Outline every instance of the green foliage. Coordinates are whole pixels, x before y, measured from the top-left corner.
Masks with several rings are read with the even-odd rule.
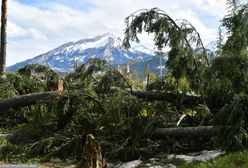
[[[199,34],[196,30],[188,21],[184,20],[175,21],[165,12],[157,8],[154,8],[150,10],[140,10],[132,14],[126,18],[125,23],[126,21],[125,37],[123,43],[123,47],[130,48],[130,41],[140,42],[139,41],[137,34],[144,32],[150,33],[154,33],[154,43],[160,53],[166,46],[169,46],[170,48],[167,65],[168,69],[176,79],[178,79],[183,76],[189,77],[192,86],[197,88],[200,80],[200,75],[204,67],[208,66],[208,60],[207,55]],[[195,50],[196,48],[203,51],[196,53]]]
[[[218,29],[218,36],[217,43],[216,48],[217,46],[217,51],[215,52],[216,56],[221,56],[223,46],[224,40],[223,34],[223,30],[220,26]]]
[[[20,69],[19,69],[17,73],[25,78],[27,78],[31,80],[36,81],[36,83],[39,83],[40,87],[41,88],[45,90],[56,90],[58,86],[58,81],[60,77],[57,73],[48,67],[42,65],[36,64],[30,64],[32,65],[28,65]],[[31,84],[35,83],[31,81],[30,84]],[[34,92],[33,90],[32,92]]]
[[[248,5],[247,3],[245,4],[241,2],[243,1],[237,0],[233,1],[229,1],[230,6],[230,10],[229,14],[224,17],[222,21],[222,25],[227,29],[228,37],[227,41],[223,47],[223,51],[225,55],[240,56],[247,56],[248,38],[247,40],[248,34]]]
[[[20,146],[18,145],[14,145],[9,143],[4,146],[0,148],[0,159],[6,162],[14,162],[18,161],[19,162],[26,162],[27,160],[26,158],[24,149]]]
[[[175,84],[172,83],[161,79],[162,78],[158,78],[156,79],[149,84],[146,89],[149,90],[158,90],[166,92],[169,92],[178,93],[178,91]]]
[[[219,136],[217,137],[216,142],[223,148],[227,150],[237,150],[247,148],[247,135],[248,127],[247,123],[248,117],[246,113],[248,107],[246,101],[247,103],[248,85],[248,59],[243,57],[218,57],[213,61],[212,65],[206,72],[205,76],[205,80],[202,87],[202,94],[204,98],[214,117],[212,121],[214,125],[219,125],[224,127]]]
[[[241,94],[239,95],[235,95],[233,99],[230,104],[226,104],[223,108],[222,107],[215,118],[215,123],[219,123],[217,124],[222,125],[228,126],[226,128],[224,127],[220,133],[220,136],[216,139],[218,144],[220,144],[223,149],[230,151],[235,151],[239,150],[246,149],[248,148],[248,125],[246,121],[248,120],[248,116],[246,110],[247,112],[248,106],[247,107],[248,96],[245,94]]]
[[[248,146],[248,136],[247,123],[248,117],[246,113],[248,106],[247,107],[248,81],[248,66],[247,51],[248,43],[247,39],[248,35],[248,3],[240,0],[228,0],[229,10],[228,15],[225,16],[222,21],[222,26],[226,28],[228,37],[226,42],[223,46],[219,44],[219,53],[220,57],[214,60],[211,67],[206,71],[202,88],[202,94],[213,114],[212,124],[224,126],[221,130],[220,135],[215,139],[216,143],[224,149],[230,151],[246,149]]]
[[[232,153],[231,153],[222,157],[218,158],[215,160],[205,163],[194,162],[189,164],[183,163],[185,164],[178,165],[179,168],[234,168],[238,167],[242,168],[248,167],[248,161],[247,157],[248,155],[247,151],[242,152]]]
[[[11,84],[10,79],[9,81],[7,77],[6,76],[7,80],[2,78],[0,78],[0,97],[2,98],[14,96],[16,94],[15,91],[16,90],[10,89],[5,89],[8,88],[13,88],[13,86]]]
[[[243,93],[247,94],[248,90],[248,60],[247,58],[237,57],[218,57],[213,61],[212,65],[206,72],[205,76],[205,80],[203,83],[202,90],[202,94],[207,102],[207,103],[211,109],[217,109],[229,103],[233,98],[235,94]]]
[[[62,79],[70,94],[67,94],[44,105],[37,105],[13,110],[14,113],[18,114],[22,111],[26,113],[25,120],[19,122],[14,126],[21,127],[17,124],[22,124],[26,126],[14,131],[14,135],[9,141],[10,144],[24,149],[21,154],[24,158],[29,159],[36,157],[52,158],[53,157],[81,159],[86,135],[92,134],[100,140],[105,156],[110,159],[118,159],[123,160],[138,159],[141,155],[145,157],[158,150],[154,142],[143,137],[152,130],[155,119],[157,125],[164,125],[164,120],[156,115],[162,116],[168,106],[159,105],[151,106],[150,103],[142,101],[126,93],[123,89],[131,87],[129,81],[112,67],[101,60],[92,59],[86,64],[82,65],[75,70],[75,72],[64,77],[60,76],[48,68],[42,67],[35,65],[25,67],[14,74],[9,75],[10,86],[17,90],[22,94],[50,89],[57,89],[57,80]],[[47,85],[49,80],[55,81],[52,88]],[[26,90],[24,83],[30,86],[30,90]],[[111,87],[119,88],[115,92],[111,91]],[[13,119],[13,115],[9,112],[5,114]],[[19,154],[19,153],[10,153],[13,158]],[[3,145],[3,149],[11,147],[8,145]],[[164,108],[157,113],[156,110],[162,107]]]

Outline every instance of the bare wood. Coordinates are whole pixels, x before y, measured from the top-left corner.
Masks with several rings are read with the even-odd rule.
[[[100,142],[96,140],[94,136],[91,134],[90,134],[86,136],[86,142],[84,148],[83,156],[82,158],[82,162],[76,167],[79,168],[107,168],[107,164],[105,159],[103,158],[102,154],[102,150],[100,144]]]

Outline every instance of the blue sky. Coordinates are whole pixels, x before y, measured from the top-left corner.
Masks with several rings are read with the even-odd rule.
[[[98,35],[109,32],[123,38],[123,31],[125,27],[124,20],[129,14],[143,8],[150,9],[154,7],[157,7],[167,12],[172,18],[177,19],[181,18],[189,20],[196,28],[200,34],[205,44],[205,45],[216,39],[217,31],[221,19],[226,13],[226,0],[134,0],[51,0],[8,0],[8,27],[7,66],[33,57],[46,52],[64,43],[71,41],[76,41],[81,39]],[[151,37],[147,37],[146,35],[140,35],[141,43],[150,48],[153,48]]]

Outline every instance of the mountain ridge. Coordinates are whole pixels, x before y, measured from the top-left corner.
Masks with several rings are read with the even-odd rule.
[[[21,62],[15,64],[11,66],[7,67],[7,71],[12,72],[28,64],[35,64],[35,63],[39,64],[46,65],[58,72],[68,71],[71,72],[76,61],[80,63],[85,63],[91,58],[96,58],[103,59],[113,65],[124,64],[136,58],[143,59],[154,56],[154,52],[141,45],[136,46],[131,48],[130,50],[126,50],[122,48],[122,42],[121,38],[109,33],[104,33],[106,34],[99,35],[92,38],[87,38],[79,40],[75,42],[71,42],[65,43],[59,46],[54,49],[47,52]]]
[[[66,72],[73,72],[75,63],[80,64],[86,63],[90,58],[96,58],[103,59],[114,66],[126,64],[132,62],[130,65],[131,72],[137,71],[141,74],[143,74],[146,64],[149,64],[150,72],[157,73],[158,75],[161,67],[163,71],[167,70],[165,66],[160,67],[159,63],[161,60],[161,65],[165,65],[167,60],[167,56],[166,56],[160,60],[160,58],[156,56],[154,51],[147,48],[142,45],[138,45],[133,47],[128,50],[122,49],[122,42],[121,38],[109,33],[104,34],[95,36],[96,37],[82,39],[75,42],[68,42],[61,45],[45,53],[39,55],[35,57],[15,64],[6,68],[8,72],[13,72],[20,68],[21,68],[28,64],[40,64],[48,66],[52,69],[56,71],[61,73]],[[212,42],[207,45],[206,48],[209,54],[209,59],[213,58],[214,54],[212,50],[216,50],[216,42]]]

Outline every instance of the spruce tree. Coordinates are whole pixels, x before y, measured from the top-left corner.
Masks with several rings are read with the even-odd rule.
[[[223,47],[223,51],[225,55],[230,56],[247,56],[248,38],[248,3],[243,3],[243,1],[237,0],[228,0],[229,8],[229,13],[224,17],[222,21],[222,26],[226,27],[228,37],[226,42]]]
[[[166,12],[157,8],[150,9],[152,10],[143,9],[136,12],[127,17],[125,20],[126,25],[124,41],[123,42],[123,46],[128,49],[131,41],[139,42],[138,34],[143,32],[150,33],[154,33],[154,42],[156,47],[158,51],[162,51],[166,47],[170,48],[168,55],[167,68],[176,79],[178,79],[182,76],[189,78],[192,85],[196,87],[196,89],[200,82],[199,77],[205,67],[209,65],[207,54],[200,36],[194,27],[186,20],[175,20],[170,17]],[[199,53],[196,53],[196,49],[199,49],[203,52]]]

